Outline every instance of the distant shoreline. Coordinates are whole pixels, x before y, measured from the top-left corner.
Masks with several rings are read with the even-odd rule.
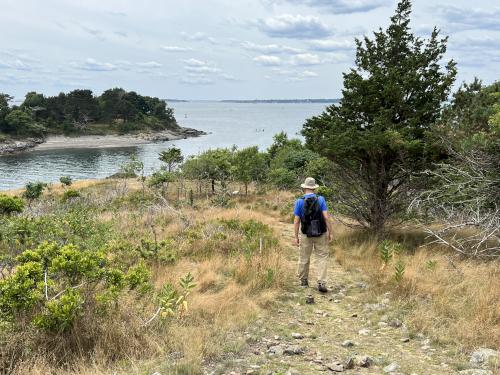
[[[35,139],[33,138],[5,143],[0,143],[0,155],[14,154],[36,150],[44,150],[79,149],[114,148],[127,147],[159,142],[170,141],[195,137],[207,134],[205,132],[190,128],[184,128],[182,127],[177,130],[166,130],[158,132],[120,135],[90,135],[74,136],[56,135],[50,136],[45,139]]]
[[[245,103],[264,104],[268,103],[271,104],[307,104],[312,103],[329,104],[338,103],[341,99],[267,99],[269,100],[261,99],[257,99],[253,100],[221,100],[218,102],[227,103]]]
[[[341,99],[330,99],[325,99],[264,99],[242,100],[235,99],[213,100],[201,100],[167,99],[163,99],[168,103],[182,103],[199,102],[222,103],[232,103],[243,104],[247,103],[252,104],[319,104],[331,104],[338,103]]]

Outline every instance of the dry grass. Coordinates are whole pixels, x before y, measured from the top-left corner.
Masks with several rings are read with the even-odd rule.
[[[112,223],[125,240],[133,244],[138,244],[141,238],[153,239],[153,228],[158,240],[173,239],[179,248],[178,261],[174,264],[153,264],[153,283],[158,289],[166,283],[177,284],[179,278],[191,271],[197,285],[189,297],[189,312],[179,319],[170,319],[166,324],[156,321],[149,327],[143,327],[143,321],[154,313],[154,305],[137,306],[137,301],[131,299],[124,301],[123,306],[96,335],[96,342],[87,348],[71,342],[71,348],[79,347],[83,352],[73,351],[68,357],[53,361],[61,354],[42,352],[18,362],[13,374],[65,374],[70,373],[84,375],[110,374],[114,371],[139,374],[157,371],[164,373],[195,374],[201,373],[202,360],[213,361],[239,351],[244,345],[228,347],[226,343],[228,336],[239,336],[243,330],[269,307],[289,280],[288,265],[283,257],[280,244],[249,255],[232,248],[242,240],[231,233],[227,238],[215,242],[203,236],[195,241],[189,241],[182,236],[186,231],[194,230],[222,219],[236,219],[242,222],[253,220],[272,226],[273,219],[267,215],[245,207],[250,198],[241,198],[241,202],[234,208],[228,209],[211,207],[210,202],[199,198],[196,209],[185,205],[180,208],[155,205],[147,209],[132,209],[126,204],[114,212],[104,211],[100,214],[100,220]],[[103,196],[109,194],[114,182],[100,183],[87,182],[72,186],[85,191],[85,199],[94,199],[95,195]],[[136,183],[129,183],[128,191],[137,191],[141,186]],[[192,255],[203,254],[210,244],[210,252],[201,257]],[[60,194],[63,190],[52,189],[51,194]],[[232,255],[228,257],[228,249],[232,250]],[[22,348],[22,339],[17,342]]]
[[[464,350],[470,350],[481,346],[500,348],[500,267],[498,262],[480,262],[459,259],[442,247],[438,246],[418,246],[423,243],[425,235],[416,229],[408,229],[390,234],[391,238],[403,244],[406,251],[397,257],[405,263],[405,273],[402,281],[398,283],[394,280],[394,261],[383,269],[377,247],[378,241],[362,233],[353,231],[338,223],[336,227],[335,255],[338,261],[348,269],[361,269],[376,287],[375,293],[390,290],[399,296],[402,309],[407,310],[407,318],[414,331],[422,332],[438,342],[455,344]]]

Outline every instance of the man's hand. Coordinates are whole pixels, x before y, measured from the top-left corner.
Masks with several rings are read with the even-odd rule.
[[[332,240],[332,235],[331,231],[328,231],[328,242],[331,242]]]
[[[294,244],[297,246],[300,246],[300,239],[297,235],[294,240]]]

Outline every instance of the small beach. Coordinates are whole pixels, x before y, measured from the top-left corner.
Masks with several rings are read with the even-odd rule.
[[[54,150],[61,149],[84,148],[113,148],[128,147],[156,142],[183,139],[202,134],[189,134],[183,131],[178,132],[169,130],[157,133],[147,134],[139,134],[133,135],[129,134],[123,135],[94,135],[73,137],[67,136],[49,136],[46,141],[38,145],[32,149],[41,150]]]

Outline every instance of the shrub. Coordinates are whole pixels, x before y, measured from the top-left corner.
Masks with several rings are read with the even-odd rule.
[[[63,202],[67,201],[71,199],[80,197],[81,195],[79,191],[72,189],[68,189],[70,190],[66,190],[63,194],[62,199]]]
[[[71,186],[73,182],[72,178],[69,176],[61,176],[59,180],[60,180],[61,184],[63,184],[65,186]]]
[[[42,182],[30,182],[25,185],[25,191],[23,194],[24,197],[29,200],[33,200],[37,199],[42,195],[43,191],[47,186],[48,185]]]
[[[88,209],[84,210],[79,207],[71,207],[67,212],[35,217],[13,216],[0,219],[0,249],[5,249],[5,252],[17,255],[27,249],[36,247],[45,242],[55,242],[61,244],[72,243],[84,250],[103,247],[115,233],[111,229],[111,223],[104,223],[96,219],[96,213]]]
[[[285,190],[288,189],[293,189],[297,187],[297,177],[296,173],[292,171],[285,168],[276,168],[269,171],[268,179],[271,184],[279,189]]]
[[[24,201],[21,199],[17,197],[12,197],[2,194],[0,194],[0,215],[4,214],[5,215],[9,215],[13,213],[20,212],[24,209]]]
[[[113,267],[108,261],[104,252],[92,251],[83,251],[71,244],[62,246],[52,243],[45,243],[33,250],[27,250],[17,257],[18,264],[14,272],[6,278],[0,281],[0,317],[16,326],[23,327],[30,326],[50,332],[60,333],[69,331],[76,319],[85,314],[93,314],[98,310],[102,313],[107,304],[112,302],[117,303],[119,295],[127,289],[138,289],[148,283],[149,278],[147,273],[141,270],[141,277],[136,277],[137,269],[132,269],[130,274],[125,270]]]

